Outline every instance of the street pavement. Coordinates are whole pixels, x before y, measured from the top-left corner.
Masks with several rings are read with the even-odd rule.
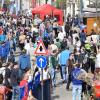
[[[51,100],[72,100],[72,94],[71,87],[70,85],[70,90],[68,92],[66,89],[66,83],[62,84],[62,82],[60,78],[60,74],[61,73],[57,72],[56,78],[57,80],[57,84],[56,82],[57,86],[54,88],[53,89],[51,96],[52,96]],[[85,97],[85,95],[83,99],[83,100],[87,100]],[[77,97],[76,100],[78,100]]]
[[[71,90],[69,91],[66,90],[66,83],[62,84],[62,82],[60,78],[60,73],[58,72],[56,77],[57,81],[56,85],[57,84],[58,85],[54,88],[53,89],[51,96],[52,94],[52,100],[72,100],[72,95]]]
[[[66,91],[66,84],[62,85],[60,85],[55,88],[52,94],[52,100],[72,100],[72,96],[71,91]]]
[[[66,83],[62,84],[62,81],[60,77],[60,73],[61,72],[57,71],[56,78],[57,81],[56,82],[57,86],[52,89],[51,95],[51,97],[52,95],[51,100],[72,100],[72,91],[71,90],[69,91],[66,90]],[[16,55],[16,60],[17,62],[19,58],[19,53],[17,53],[18,55]],[[20,51],[17,47],[17,52],[21,52]],[[85,98],[82,100],[87,100]],[[76,100],[78,100],[77,98]]]

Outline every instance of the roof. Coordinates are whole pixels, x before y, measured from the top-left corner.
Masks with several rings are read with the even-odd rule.
[[[53,13],[54,11],[54,13],[58,13],[63,12],[61,10],[56,8],[57,7],[52,6],[49,4],[45,4],[41,6],[39,6],[37,7],[32,10],[33,15],[34,14],[38,14],[38,13],[42,14],[43,13],[49,15]]]
[[[89,7],[85,8],[84,7],[83,12],[88,12],[93,13],[100,12],[100,8],[97,8],[97,11],[96,8],[87,8]]]
[[[96,8],[84,8],[83,10],[84,14],[83,12],[83,17],[98,17],[96,16],[100,17],[100,9],[99,7],[96,11]]]
[[[32,13],[46,13],[44,12],[49,13],[51,12],[52,14],[52,11],[56,8],[48,4],[43,4],[45,5],[39,6],[37,7],[32,10]]]
[[[83,13],[83,17],[92,17],[90,18],[95,17],[100,17],[100,13],[96,14],[97,13],[91,13],[87,12],[89,13]]]

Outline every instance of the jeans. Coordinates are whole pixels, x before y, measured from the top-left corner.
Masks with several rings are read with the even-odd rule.
[[[56,72],[54,68],[50,68],[50,73],[52,81],[52,84],[53,86],[56,85]]]
[[[18,86],[14,86],[13,89],[12,100],[20,100],[20,90]]]
[[[23,76],[24,71],[25,70],[19,69],[19,76],[21,81]]]
[[[73,99],[71,100],[81,100],[82,89],[82,85],[72,85],[72,89],[73,87],[72,91],[72,95]],[[76,99],[76,95],[78,98],[79,99]]]
[[[72,79],[71,81],[71,72],[68,77],[66,89],[69,89],[69,87],[71,83]]]
[[[64,81],[67,81],[66,69],[66,66],[61,65],[63,78]]]
[[[63,77],[61,65],[59,65],[60,72],[61,78],[62,80],[63,78]]]

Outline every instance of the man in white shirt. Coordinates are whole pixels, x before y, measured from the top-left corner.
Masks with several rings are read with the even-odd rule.
[[[63,41],[65,35],[64,34],[62,30],[60,30],[58,34],[58,39],[59,37],[60,41]]]
[[[100,69],[100,51],[99,49],[97,56],[96,55],[95,67],[95,68],[99,69],[98,68]]]

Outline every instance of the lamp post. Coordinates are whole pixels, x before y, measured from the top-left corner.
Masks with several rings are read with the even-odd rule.
[[[98,9],[97,4],[98,6],[98,0],[96,0],[95,6],[96,10],[96,22],[94,23],[96,26],[95,25],[96,31],[97,32],[98,20],[98,15],[97,11]]]
[[[83,20],[83,0],[80,0],[80,15],[82,22]]]
[[[95,3],[96,9],[96,23],[97,21],[98,14],[97,11],[97,6],[98,0],[96,0],[96,5]]]
[[[72,1],[73,9],[73,15],[71,16],[75,17],[75,0]]]

